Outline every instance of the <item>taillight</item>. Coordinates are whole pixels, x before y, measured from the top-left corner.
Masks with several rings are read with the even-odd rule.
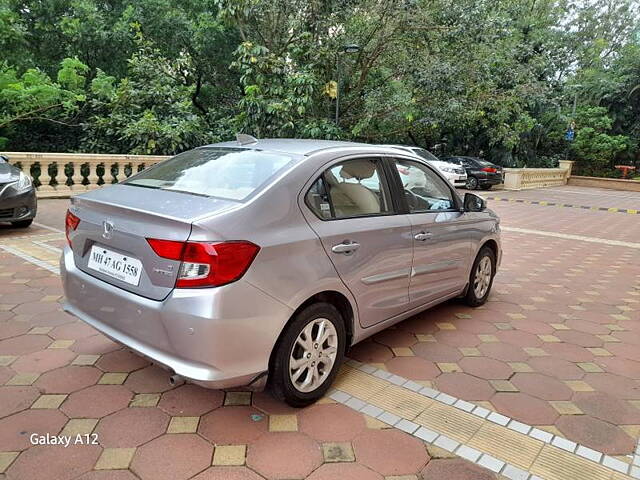
[[[70,233],[76,230],[80,222],[80,220],[77,216],[73,214],[67,209],[65,220],[65,231],[67,242],[71,248],[72,244],[70,237]]]
[[[158,256],[182,262],[178,274],[175,287],[180,288],[209,287],[225,285],[241,278],[250,266],[260,249],[257,245],[246,241],[234,241],[214,243],[200,242],[184,242],[156,239],[146,239]]]
[[[489,173],[495,173],[498,171],[495,168],[491,167],[485,167],[481,169],[481,171]]]

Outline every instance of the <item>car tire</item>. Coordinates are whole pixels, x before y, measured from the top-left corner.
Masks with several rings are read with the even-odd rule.
[[[294,407],[304,407],[320,399],[330,387],[334,380],[344,357],[346,341],[346,333],[344,321],[338,310],[331,304],[320,302],[311,305],[298,312],[287,326],[276,345],[272,360],[269,378],[270,388],[275,397]],[[319,334],[320,327],[329,337],[320,345],[312,340],[320,340],[314,337]],[[330,370],[324,370],[323,353],[325,359],[332,358]],[[307,351],[301,344],[306,343],[307,333],[311,333]],[[305,362],[296,369],[295,362]]]
[[[478,188],[478,180],[476,177],[470,176],[467,179],[466,184],[466,188],[470,190],[474,190]]]
[[[489,190],[493,187],[492,186],[491,184],[486,184],[488,185],[481,185],[480,189],[481,188],[483,190]]]
[[[494,251],[488,247],[483,247],[478,254],[473,264],[469,279],[469,283],[464,298],[465,303],[472,307],[477,307],[484,304],[487,300],[490,293],[493,281],[496,271],[496,257]],[[487,268],[489,270],[487,275]]]
[[[20,221],[11,222],[14,227],[19,228],[27,228],[32,224],[33,220],[34,219],[30,219],[26,220],[22,220]]]

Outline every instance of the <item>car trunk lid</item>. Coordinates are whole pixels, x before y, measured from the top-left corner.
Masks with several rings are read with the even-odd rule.
[[[160,258],[153,250],[146,239],[153,238],[184,242],[190,237],[193,222],[197,219],[236,207],[238,202],[163,190],[124,185],[113,185],[73,198],[70,211],[81,220],[72,235],[72,247],[76,265],[84,272],[120,288],[153,300],[162,300],[174,289],[181,261]]]

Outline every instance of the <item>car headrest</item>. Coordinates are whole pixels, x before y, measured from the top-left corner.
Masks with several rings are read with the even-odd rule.
[[[375,171],[376,167],[374,162],[369,160],[355,160],[347,162],[343,165],[340,171],[340,176],[345,179],[354,178],[360,181],[372,177]]]

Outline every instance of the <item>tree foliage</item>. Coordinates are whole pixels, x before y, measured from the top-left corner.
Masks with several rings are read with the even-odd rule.
[[[16,150],[60,150],[129,153],[172,153],[244,132],[254,135],[352,139],[370,142],[416,144],[443,154],[478,154],[505,165],[551,166],[568,154],[579,161],[581,171],[593,174],[611,174],[614,163],[640,161],[640,29],[638,0],[351,0],[139,0],[47,0],[0,0],[0,135],[2,148]],[[571,121],[576,123],[576,141],[570,145],[563,137]],[[358,52],[345,53],[344,45],[358,45]],[[337,101],[340,109],[339,123],[333,121]]]

